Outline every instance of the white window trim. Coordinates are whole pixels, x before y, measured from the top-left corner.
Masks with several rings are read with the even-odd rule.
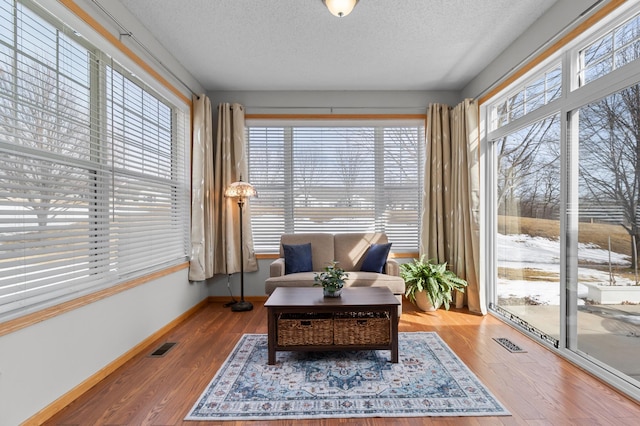
[[[578,183],[568,181],[567,167],[577,167],[568,165],[568,158],[577,158],[577,143],[570,144],[572,152],[568,152],[566,140],[576,134],[577,123],[568,124],[568,114],[582,107],[635,84],[640,84],[640,58],[578,88],[578,52],[588,44],[619,25],[621,16],[632,16],[640,11],[640,5],[628,3],[619,7],[600,23],[587,30],[584,35],[575,39],[552,56],[562,55],[563,79],[563,94],[561,98],[505,125],[491,132],[488,126],[492,121],[492,106],[527,79],[552,59],[548,59],[480,105],[481,129],[481,186],[485,195],[481,199],[480,243],[487,255],[480,269],[480,276],[485,282],[487,301],[491,302],[496,299],[497,266],[495,237],[497,230],[496,198],[496,174],[494,144],[488,143],[559,111],[561,119],[561,176],[563,188],[576,188]],[[640,399],[640,388],[618,375],[614,368],[570,349],[575,347],[575,336],[568,332],[569,325],[567,320],[566,327],[560,327],[560,347],[556,349],[547,344],[548,348],[636,399]],[[576,247],[567,246],[567,235],[575,224],[567,222],[566,214],[561,214],[561,280],[569,286],[575,285],[567,259],[577,257]],[[560,306],[562,318],[567,318],[573,308],[568,308],[571,304],[575,305],[575,297],[567,299],[566,291],[562,288]],[[561,211],[566,212],[568,203],[576,203],[577,194],[568,194],[562,190]],[[524,333],[535,339],[537,337],[523,329]]]

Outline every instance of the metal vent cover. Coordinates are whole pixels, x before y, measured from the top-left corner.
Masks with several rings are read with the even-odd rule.
[[[507,338],[502,337],[498,338],[493,338],[495,341],[508,350],[513,353],[526,353],[527,351],[521,348],[510,340]]]
[[[178,343],[176,342],[166,342],[152,352],[149,356],[150,357],[162,357],[171,349]]]

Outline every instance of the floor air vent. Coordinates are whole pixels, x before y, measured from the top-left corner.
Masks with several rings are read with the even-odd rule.
[[[513,353],[526,353],[527,351],[521,348],[507,338],[493,338],[495,341],[508,350]]]
[[[176,345],[176,342],[168,342],[163,344],[155,350],[148,356],[152,357],[162,357],[172,348]]]

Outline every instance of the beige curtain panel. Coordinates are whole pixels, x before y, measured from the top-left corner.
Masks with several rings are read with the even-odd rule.
[[[213,145],[211,101],[206,95],[193,96],[192,167],[192,176],[191,225],[191,252],[189,274],[189,281],[201,281],[214,276],[213,217],[211,194],[213,189]]]
[[[476,101],[466,100],[453,109],[446,105],[432,104],[429,108],[427,125],[423,216],[421,222],[421,237],[420,254],[440,262],[447,262],[451,270],[461,277],[467,280],[469,284],[465,294],[456,294],[456,306],[461,307],[466,303],[472,312],[486,314],[485,291],[480,285],[479,276],[479,148],[478,111]]]
[[[219,274],[232,274],[240,271],[240,246],[239,211],[237,200],[224,197],[224,191],[232,183],[242,179],[246,181],[248,166],[245,152],[245,114],[244,107],[239,104],[222,103],[218,107],[218,125],[216,142],[214,154],[214,175],[213,196],[214,218],[214,273]],[[243,212],[243,232],[244,272],[257,271],[257,262],[252,238],[250,206],[251,200],[246,201]]]

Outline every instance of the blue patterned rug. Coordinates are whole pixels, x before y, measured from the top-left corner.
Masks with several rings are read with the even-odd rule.
[[[267,336],[262,334],[244,334],[241,339],[192,409],[185,420],[260,420],[377,417],[461,416],[499,416],[510,414],[439,337],[436,333],[426,332],[399,333],[399,364],[389,363],[390,351],[319,352],[315,353],[291,352],[277,352],[277,363],[271,366],[267,364]]]

